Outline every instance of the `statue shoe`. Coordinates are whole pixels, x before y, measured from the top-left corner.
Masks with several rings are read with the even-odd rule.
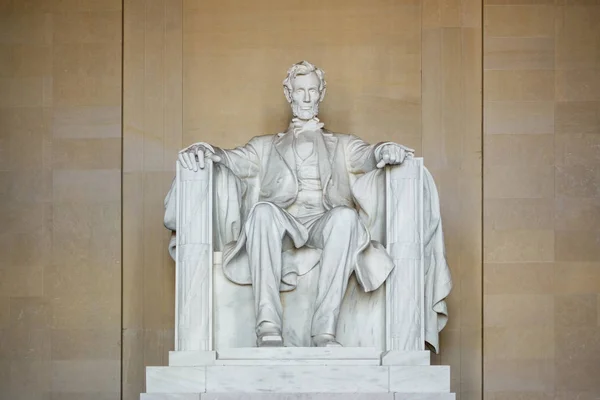
[[[257,337],[257,347],[283,347],[283,339],[281,334],[273,333],[265,333]]]
[[[257,329],[257,347],[283,347],[283,340],[282,336],[281,331],[277,326],[269,322],[262,322]]]
[[[316,347],[343,347],[340,343],[336,341],[336,337],[334,335],[328,334],[320,334],[313,336],[313,342]]]

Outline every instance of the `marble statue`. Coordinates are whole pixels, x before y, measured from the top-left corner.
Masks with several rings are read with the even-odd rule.
[[[190,171],[201,171],[210,163],[214,164],[215,182],[214,218],[215,244],[223,253],[222,269],[225,276],[234,283],[252,286],[256,320],[255,327],[258,347],[277,347],[285,345],[282,334],[283,314],[280,292],[294,290],[300,277],[318,267],[318,275],[310,333],[315,347],[340,347],[335,333],[349,279],[354,274],[363,291],[370,292],[379,288],[395,268],[395,260],[415,258],[413,249],[397,246],[396,253],[401,255],[391,257],[385,246],[385,184],[383,171],[387,165],[401,165],[414,158],[414,150],[399,144],[388,142],[370,145],[354,135],[329,132],[318,118],[319,106],[327,92],[323,71],[305,60],[292,66],[283,82],[284,94],[292,109],[293,117],[286,131],[278,134],[254,137],[246,145],[233,149],[222,149],[203,142],[196,143],[178,152],[180,168]],[[423,311],[424,339],[437,349],[439,333],[448,318],[444,299],[451,290],[451,279],[445,259],[437,193],[431,177],[425,169],[422,178],[426,189],[422,204],[425,222],[421,233],[415,228],[411,218],[406,218],[405,230],[414,230],[424,245]],[[175,184],[166,198],[165,226],[176,233]],[[400,199],[396,205],[388,205],[388,214],[401,215],[403,206]],[[175,240],[171,241],[171,250],[175,252]]]

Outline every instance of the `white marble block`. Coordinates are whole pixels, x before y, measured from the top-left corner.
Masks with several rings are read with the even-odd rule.
[[[424,350],[425,343],[424,326],[424,283],[423,278],[424,274],[423,235],[423,167],[421,158],[405,160],[401,168],[387,168],[386,181],[386,211],[388,224],[386,235],[388,252],[393,260],[395,267],[386,281],[387,350],[416,351]],[[413,225],[416,229],[406,229]]]
[[[453,393],[394,393],[394,400],[455,400],[457,396]]]
[[[228,280],[223,274],[221,262],[222,252],[214,252],[214,283],[214,349],[252,347],[256,345],[254,301],[251,287],[237,285]],[[337,337],[345,347],[372,347],[385,351],[385,288],[382,287],[373,292],[365,293],[358,283],[355,276],[351,276],[340,313],[337,331]],[[284,316],[283,336],[285,345],[292,347],[304,347],[312,345],[310,331],[314,299],[319,271],[315,269],[298,278],[298,285],[295,290],[281,293]]]
[[[259,393],[205,393],[200,396],[200,400],[455,400],[455,394],[449,393],[352,393]]]
[[[169,366],[199,366],[214,365],[216,358],[216,351],[169,351]]]
[[[452,393],[204,393],[200,394],[142,394],[139,400],[455,400],[456,396]]]
[[[296,360],[317,359],[336,359],[357,360],[366,359],[379,360],[380,353],[376,348],[362,347],[331,347],[327,348],[311,347],[304,348],[296,347],[274,347],[272,348],[244,348],[222,349],[217,352],[219,360],[242,360],[251,359],[255,360],[260,359]]]
[[[243,393],[207,393],[201,395],[201,400],[394,400],[394,393],[255,393],[249,394]]]
[[[146,372],[146,393],[201,393],[206,391],[206,367],[147,367]]]
[[[272,360],[266,359],[262,360],[258,359],[254,360],[250,359],[251,360],[216,360],[215,365],[220,366],[379,366],[380,364],[378,360],[366,359],[359,360],[337,359],[299,359],[301,360],[285,359],[280,360],[276,359]]]
[[[147,367],[147,393],[181,393],[246,394],[266,392],[281,395],[313,393],[351,394],[362,393],[402,393],[405,400],[436,400],[438,397],[428,397],[424,395],[442,394],[450,392],[450,369],[446,366],[415,365],[409,366],[392,365],[388,366],[370,365],[360,365],[359,361],[379,362],[379,354],[371,348],[294,348],[254,349],[246,348],[223,350],[223,359],[218,352],[215,364],[202,367]],[[413,397],[420,393],[422,397]],[[452,400],[447,397],[440,400]]]
[[[373,348],[315,348],[306,348],[282,347],[280,348],[237,348],[220,350],[215,365],[246,365],[265,366],[286,365],[290,366],[294,365],[317,366],[335,365],[376,366],[380,365],[380,352]]]
[[[207,368],[207,392],[241,392],[246,393],[259,392],[304,393],[388,393],[388,371],[387,367],[371,366],[235,366],[216,366]]]
[[[140,395],[140,400],[201,400],[201,394],[192,394],[184,393],[186,394],[176,393],[172,394],[162,393],[145,393]]]
[[[430,351],[400,351],[392,350],[383,353],[381,357],[381,365],[413,366],[420,365],[430,365]]]
[[[412,393],[450,393],[450,366],[389,366],[389,392]]]
[[[175,350],[212,350],[213,270],[212,193],[213,171],[212,163],[208,161],[205,168],[195,171],[183,168],[177,162],[177,202],[176,265],[176,299]]]

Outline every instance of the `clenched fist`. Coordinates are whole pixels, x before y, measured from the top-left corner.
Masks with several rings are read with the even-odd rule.
[[[378,153],[377,162],[377,168],[382,168],[386,165],[394,165],[403,163],[405,159],[414,156],[414,149],[409,148],[399,144],[389,143],[382,146]]]

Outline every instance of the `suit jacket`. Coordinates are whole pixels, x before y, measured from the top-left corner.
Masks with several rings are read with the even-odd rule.
[[[246,195],[253,199],[252,203],[259,201],[270,202],[284,209],[295,202],[298,192],[295,159],[292,146],[294,137],[293,132],[290,128],[287,132],[274,135],[259,136],[252,139],[244,146],[229,150],[214,148],[215,153],[222,158],[221,162],[236,176],[248,182]],[[376,153],[381,145],[370,145],[353,135],[331,133],[324,130],[317,138],[316,148],[318,152],[320,174],[323,190],[323,202],[327,210],[337,206],[355,207],[351,191],[351,185],[357,177],[376,168]]]
[[[291,128],[285,133],[255,137],[244,146],[229,150],[210,147],[222,159],[220,164],[245,183],[242,190],[240,212],[241,224],[223,219],[217,228],[227,230],[231,227],[242,227],[223,243],[223,272],[231,280],[239,284],[252,284],[245,246],[246,234],[243,225],[250,210],[257,202],[269,202],[284,210],[296,201],[298,190],[298,184],[293,147],[294,134]],[[381,145],[370,145],[355,136],[322,131],[322,135],[317,135],[316,149],[318,153],[320,174],[323,190],[323,204],[327,210],[337,206],[357,207],[352,192],[352,185],[357,178],[376,168],[376,155]],[[355,257],[355,272],[358,280],[366,291],[376,290],[384,281],[395,266],[382,244],[372,241],[368,227],[361,223],[361,236],[363,240]],[[291,225],[286,229],[294,247],[283,253],[284,268],[280,290],[291,290],[296,286],[297,278],[311,270],[318,263],[320,251],[303,247],[307,239],[307,234]],[[216,203],[230,202],[236,194],[230,193]],[[217,181],[231,181],[221,170],[217,175]],[[221,188],[238,190],[237,185],[223,184]]]

